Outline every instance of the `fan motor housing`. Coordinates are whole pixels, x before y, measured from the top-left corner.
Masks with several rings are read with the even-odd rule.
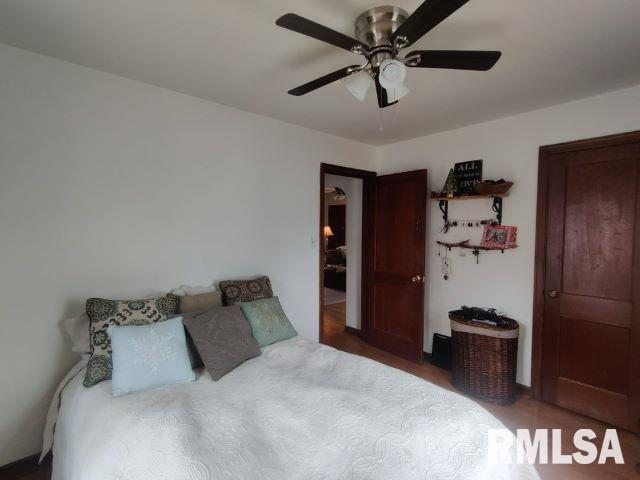
[[[399,7],[391,6],[382,6],[367,10],[358,17],[355,23],[355,36],[359,41],[368,45],[372,48],[383,46],[391,46],[391,34],[410,16],[407,12]],[[373,55],[370,60],[373,67],[378,67],[382,61],[388,58],[393,58],[393,54],[387,51],[382,51]]]

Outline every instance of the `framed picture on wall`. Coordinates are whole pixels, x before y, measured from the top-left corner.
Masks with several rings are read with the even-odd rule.
[[[474,194],[476,185],[482,181],[482,174],[483,160],[481,159],[469,161],[461,162],[454,164],[454,173],[459,185],[460,194]]]
[[[486,225],[484,229],[481,245],[482,247],[491,248],[502,249],[515,248],[517,245],[517,226],[492,226]]]

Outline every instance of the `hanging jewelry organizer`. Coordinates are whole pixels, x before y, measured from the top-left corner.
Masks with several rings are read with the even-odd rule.
[[[437,244],[446,248],[449,252],[454,248],[458,248],[463,249],[472,250],[472,254],[476,257],[476,263],[479,263],[479,256],[481,251],[500,251],[503,255],[505,250],[515,249],[518,246],[500,247],[492,247],[480,245],[476,245],[470,244],[470,240],[465,240],[465,241],[454,243],[449,243],[445,242],[437,241]]]
[[[449,201],[466,200],[483,199],[492,198],[493,201],[491,209],[496,214],[495,225],[502,225],[503,211],[503,198],[509,195],[505,194],[496,194],[492,195],[478,194],[454,197],[445,197],[432,195],[431,199],[437,201],[439,208],[442,213],[443,223],[443,228],[441,233],[447,233],[451,227],[455,226],[449,217]],[[490,222],[490,220],[481,220],[484,222]],[[487,223],[483,223],[482,225],[488,224]]]

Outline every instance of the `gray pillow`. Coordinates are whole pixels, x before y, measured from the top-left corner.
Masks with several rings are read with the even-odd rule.
[[[244,362],[261,354],[260,347],[251,334],[251,328],[238,305],[224,307],[217,307],[210,310],[183,315],[183,323],[187,329],[204,364],[213,380],[218,380]]]

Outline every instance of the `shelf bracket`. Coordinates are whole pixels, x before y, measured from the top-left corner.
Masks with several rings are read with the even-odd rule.
[[[449,219],[448,218],[448,201],[446,200],[440,200],[439,203],[439,208],[443,215],[442,219],[443,218],[445,229],[447,228]]]
[[[496,213],[497,221],[498,225],[502,225],[503,205],[503,201],[502,197],[493,197],[493,201],[492,210]]]
[[[475,248],[472,253],[476,258],[476,263],[479,264],[479,260],[480,250],[481,249]]]

